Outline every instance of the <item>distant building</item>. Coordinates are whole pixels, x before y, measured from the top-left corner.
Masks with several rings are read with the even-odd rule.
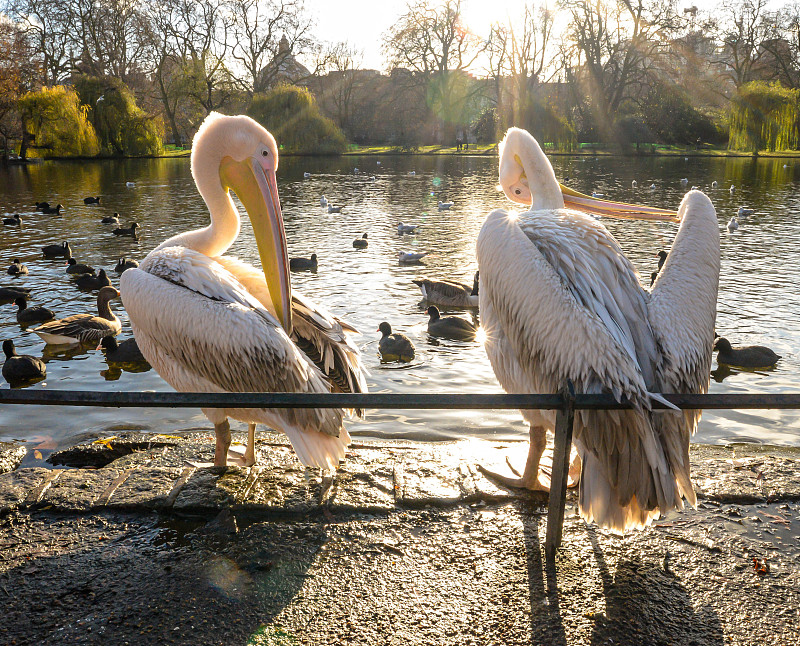
[[[292,53],[291,44],[284,34],[279,43],[277,54],[259,73],[256,86],[260,91],[282,83],[295,84],[310,77],[311,73],[305,66],[298,62]]]

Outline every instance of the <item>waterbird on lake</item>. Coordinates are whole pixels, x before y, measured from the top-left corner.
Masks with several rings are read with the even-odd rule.
[[[445,202],[439,201],[438,204],[438,208],[440,211],[443,210],[449,210],[454,204],[455,203],[451,201],[449,202]]]
[[[429,255],[430,252],[405,252],[401,251],[398,254],[399,263],[404,264],[408,264],[420,262],[425,256]]]
[[[735,347],[724,337],[717,337],[714,341],[713,350],[718,352],[717,357],[718,363],[743,368],[767,368],[775,365],[781,357],[769,348],[759,345]]]
[[[388,322],[381,322],[377,330],[383,334],[379,342],[379,349],[382,361],[398,361],[407,362],[413,360],[415,356],[415,349],[413,343],[404,334],[392,332],[392,328]]]
[[[364,233],[361,238],[358,238],[353,241],[353,247],[359,249],[364,249],[368,247],[368,234]]]
[[[343,206],[339,205],[340,206],[335,206],[329,203],[328,203],[327,207],[327,211],[329,214],[334,213],[341,213]]]
[[[111,310],[109,304],[111,300],[119,297],[119,292],[113,287],[107,286],[100,289],[97,300],[97,306],[98,314],[78,314],[50,322],[32,330],[46,343],[55,345],[85,343],[98,343],[104,336],[116,336],[121,330],[121,322]]]
[[[653,191],[657,188],[655,183],[652,183],[650,186],[650,190]]]
[[[151,366],[173,387],[180,392],[298,392],[302,393],[365,392],[366,384],[357,347],[348,338],[356,329],[291,290],[287,247],[276,179],[278,149],[272,134],[247,116],[226,116],[212,112],[198,129],[191,151],[191,172],[210,213],[211,225],[175,235],[154,248],[136,269],[125,271],[120,278],[122,297],[139,347]],[[248,442],[243,462],[248,466],[256,463],[254,431],[258,422],[286,433],[302,464],[335,470],[351,439],[342,421],[347,409],[211,408],[202,410],[216,428],[215,465],[225,466],[231,439],[228,417],[248,422]],[[250,218],[261,263],[260,270],[224,254],[240,234],[240,217],[228,190],[234,190]]]
[[[736,190],[734,185],[731,185],[729,190],[730,194],[734,194],[735,190]]]
[[[416,225],[404,224],[403,222],[399,222],[397,226],[397,230],[398,234],[412,234],[416,232],[416,230],[421,225]]]
[[[111,285],[111,282],[104,269],[100,269],[98,274],[95,276],[91,274],[86,274],[79,276],[76,282],[76,286],[81,290],[90,291],[98,290]]]
[[[654,284],[659,274],[659,272],[658,271],[653,271],[655,272],[652,272],[650,277],[651,279],[650,286],[651,288]]]
[[[106,224],[115,224],[120,225],[120,213],[116,212],[111,216],[106,216],[101,219],[101,223]]]
[[[631,183],[632,188],[637,188],[638,184],[636,180],[634,178]]]
[[[12,263],[7,270],[7,274],[14,276],[28,275],[28,269],[25,265],[20,262],[20,260],[15,258]]]
[[[77,275],[86,274],[94,274],[96,270],[92,267],[84,264],[79,263],[75,258],[70,258],[67,263],[66,273],[71,274]]]
[[[688,178],[682,178],[681,177],[680,182],[682,186],[686,186],[688,183]]]
[[[712,189],[714,189],[718,188],[718,183],[715,179],[715,181],[712,181],[711,186]]]
[[[39,202],[35,203],[35,209],[40,211],[45,208],[49,208],[50,206],[49,202]]]
[[[784,164],[783,167],[785,169],[789,168],[789,165],[788,164]]]
[[[658,272],[659,270],[659,273],[663,266],[666,261],[669,253],[664,250],[660,250],[657,255],[658,259]]]
[[[14,214],[11,218],[7,218],[3,219],[3,225],[17,226],[21,226],[21,218],[19,214]]]
[[[690,190],[699,190],[700,187],[695,185],[693,185]]]
[[[311,173],[309,172],[304,172],[303,176],[305,177],[303,178],[309,178],[311,177]]]
[[[314,253],[309,258],[301,257],[291,258],[289,262],[290,271],[304,271],[308,270],[316,272],[318,267],[317,255]]]
[[[408,174],[410,176],[415,176],[416,174],[416,172],[412,170],[413,171],[409,171]]]
[[[72,257],[70,246],[68,242],[65,242],[61,245],[55,244],[47,245],[41,248],[43,255],[48,258],[52,258],[63,257],[68,259]]]
[[[136,186],[135,182],[129,181],[126,182],[126,187],[131,188]]]
[[[30,288],[14,287],[0,287],[0,304],[6,304],[14,301],[20,297],[29,297],[30,293]]]
[[[96,197],[84,197],[83,201],[85,205],[99,204],[102,197],[98,196]]]
[[[746,218],[754,213],[754,209],[749,209],[742,206],[740,206],[737,213],[738,217],[742,218]]]
[[[354,174],[359,174],[360,171],[358,167],[354,168]]]
[[[558,392],[570,379],[578,393],[609,393],[633,403],[633,409],[621,411],[582,411],[576,415],[574,442],[581,461],[579,512],[587,520],[619,531],[647,525],[661,514],[696,501],[690,477],[689,440],[699,418],[700,411],[666,412],[652,410],[652,401],[671,406],[659,393],[702,393],[708,389],[720,261],[718,224],[713,206],[706,196],[696,190],[685,195],[678,212],[582,198],[558,183],[549,161],[531,134],[512,127],[500,146],[499,182],[508,199],[531,209],[521,214],[497,209],[489,214],[478,236],[477,253],[481,284],[479,299],[486,351],[499,382],[507,392]],[[572,208],[606,215],[681,222],[670,253],[652,292],[646,290],[616,240],[599,221]],[[549,411],[522,410],[530,426],[531,444],[524,473],[517,479],[484,472],[508,486],[547,489],[539,481],[539,462],[546,443],[546,429],[554,428],[555,414]]]
[[[126,340],[119,344],[115,336],[106,336],[101,339],[98,349],[102,347],[105,352],[106,359],[110,362],[121,363],[148,363],[146,359],[142,354],[134,337]]]
[[[115,273],[121,274],[128,269],[136,268],[140,265],[136,260],[130,259],[125,258],[127,257],[123,257],[119,259],[117,264],[114,269]]]
[[[376,163],[376,165],[381,166],[381,161],[378,160]]]
[[[593,191],[592,193],[592,197],[595,198],[600,198],[604,197],[604,194],[596,191]]]
[[[472,286],[454,281],[443,280],[418,279],[411,281],[420,288],[423,299],[432,304],[449,307],[469,308],[478,307],[479,297],[479,272],[475,272]]]
[[[429,316],[427,330],[430,335],[458,340],[474,340],[477,333],[477,328],[473,323],[455,316],[442,317],[437,307],[433,305],[427,308],[426,312]]]
[[[60,210],[64,207],[60,204],[57,204],[55,207],[45,206],[40,211],[45,214],[51,214],[60,215]]]
[[[320,199],[320,206],[325,207],[328,205],[328,201],[325,195],[322,195]]]
[[[739,228],[739,224],[735,216],[733,216],[730,220],[727,225],[727,228],[730,233],[732,233]]]
[[[40,380],[46,378],[46,367],[44,363],[41,359],[28,355],[21,355],[17,354],[13,341],[8,339],[3,342],[3,351],[6,358],[2,368],[2,372],[3,376],[9,384],[16,385],[28,382]]]
[[[17,322],[25,325],[35,323],[43,323],[54,319],[55,315],[53,311],[43,306],[34,306],[28,307],[26,297],[22,296],[15,299],[14,303],[18,308],[16,315]]]
[[[127,236],[136,238],[137,236],[136,230],[139,226],[137,222],[132,222],[128,228],[118,228],[113,230],[113,234],[117,236]]]

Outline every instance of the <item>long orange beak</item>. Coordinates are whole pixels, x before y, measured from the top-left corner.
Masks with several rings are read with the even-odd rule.
[[[604,200],[584,194],[559,184],[564,199],[565,207],[607,217],[651,220],[676,222],[680,221],[677,212],[653,207]]]
[[[276,315],[287,334],[292,333],[291,288],[287,246],[278,193],[274,164],[271,159],[254,156],[238,162],[230,157],[223,158],[220,167],[220,177],[224,186],[233,190],[246,209],[252,224],[266,282]]]

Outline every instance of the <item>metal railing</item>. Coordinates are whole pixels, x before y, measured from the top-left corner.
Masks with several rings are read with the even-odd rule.
[[[190,393],[122,391],[108,392],[58,390],[0,390],[0,404],[68,406],[204,408],[307,408],[414,409],[462,409],[466,410],[507,409],[529,409],[556,410],[555,439],[545,547],[547,556],[552,559],[561,542],[570,452],[575,410],[616,410],[633,408],[628,401],[617,402],[611,394],[576,394],[571,383],[567,383],[559,394],[454,394],[440,393],[428,394],[376,393],[349,394],[317,393]],[[800,393],[784,394],[664,394],[664,398],[679,409],[800,409]],[[662,403],[651,401],[653,409],[669,409]]]

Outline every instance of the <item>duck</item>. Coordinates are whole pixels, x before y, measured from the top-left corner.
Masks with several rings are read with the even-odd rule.
[[[664,250],[660,250],[657,255],[658,259],[658,271],[660,271],[665,263],[669,253]]]
[[[327,211],[329,214],[334,213],[341,213],[343,206],[335,206],[328,202],[327,207]]]
[[[444,280],[419,279],[411,281],[421,289],[423,299],[430,303],[450,307],[460,307],[467,308],[478,307],[479,297],[479,272],[475,272],[472,286],[454,281]]]
[[[658,270],[651,273],[650,277],[651,279],[650,286],[651,288],[654,284],[659,274]]]
[[[5,304],[10,303],[21,297],[29,298],[30,292],[30,288],[4,287],[0,287],[0,304]]]
[[[60,211],[63,207],[59,202],[55,207],[51,207],[48,205],[41,208],[41,212],[45,214],[51,214],[60,215]]]
[[[36,202],[35,205],[35,209],[40,211],[45,208],[49,208],[50,206],[49,202]]]
[[[739,218],[745,218],[753,214],[754,213],[754,209],[749,209],[742,206],[741,205],[738,209],[737,214]]]
[[[402,251],[398,253],[398,259],[400,264],[407,263],[417,263],[431,252],[402,252]]]
[[[77,262],[76,258],[69,258],[67,265],[66,273],[75,275],[86,274],[94,274],[95,270],[93,267],[83,264]]]
[[[316,273],[318,265],[317,256],[315,253],[308,258],[301,257],[291,258],[289,263],[291,271],[302,271],[309,270]]]
[[[13,385],[19,383],[43,380],[46,376],[46,366],[42,360],[30,355],[21,355],[17,354],[13,340],[8,339],[3,342],[3,349],[6,359],[2,368],[2,373],[7,382]]]
[[[98,204],[100,203],[101,198],[100,196],[94,197],[89,196],[91,197],[84,197],[83,201],[85,205]]]
[[[70,246],[68,242],[65,242],[61,245],[53,244],[44,246],[41,249],[44,256],[49,258],[64,257],[68,259],[72,257]]]
[[[137,222],[133,222],[128,228],[118,228],[113,230],[113,234],[117,236],[127,236],[135,238],[137,237],[136,230],[139,226]]]
[[[414,234],[416,230],[421,225],[416,225],[404,224],[403,222],[399,222],[397,226],[397,230],[398,234]]]
[[[10,275],[15,276],[19,276],[28,274],[28,268],[17,259],[15,258],[12,264],[8,267],[7,272]]]
[[[144,363],[149,364],[141,352],[134,337],[126,340],[119,344],[114,336],[106,336],[101,339],[98,349],[102,347],[105,352],[106,359],[110,362],[123,363]]]
[[[117,211],[111,216],[106,216],[101,219],[101,223],[106,224],[121,224],[119,219],[120,215]]]
[[[82,290],[92,291],[101,289],[112,284],[104,269],[100,269],[98,275],[87,274],[80,276],[76,282],[77,287]]]
[[[98,295],[97,304],[98,314],[79,314],[49,322],[32,330],[46,343],[55,344],[99,343],[104,336],[115,336],[121,332],[121,322],[110,309],[109,302],[119,297],[119,292],[111,286],[101,288]]]
[[[727,226],[728,231],[731,233],[738,229],[739,228],[739,224],[735,216],[734,215],[728,223]]]
[[[477,332],[476,326],[468,321],[454,316],[441,317],[439,310],[436,306],[429,306],[426,311],[430,318],[429,319],[427,330],[430,335],[459,340],[474,340]]]
[[[715,181],[712,181],[711,186],[712,189],[714,189],[718,188],[718,183],[715,179]]]
[[[26,297],[20,295],[13,303],[19,307],[16,314],[17,323],[25,325],[35,323],[43,323],[55,319],[55,315],[53,311],[43,306],[36,306],[28,307]]]
[[[415,356],[415,349],[413,343],[404,335],[400,333],[392,333],[392,329],[390,323],[383,321],[379,326],[377,331],[382,333],[382,337],[379,341],[379,349],[382,361],[399,361],[404,362],[411,361]]]
[[[367,241],[368,234],[364,233],[361,238],[358,238],[353,241],[353,247],[359,249],[364,249],[368,247],[368,239]]]
[[[21,226],[21,218],[19,214],[14,214],[12,217],[3,219],[3,224],[11,226]]]
[[[121,257],[115,267],[114,271],[119,274],[121,274],[128,269],[138,268],[139,264],[136,260],[130,259],[125,258],[127,257]]]
[[[440,211],[443,210],[449,210],[454,204],[455,203],[451,201],[449,202],[445,202],[439,201],[438,204],[438,208]]]
[[[781,357],[767,347],[755,345],[756,346],[733,347],[727,339],[723,337],[717,337],[714,342],[713,346],[713,350],[718,352],[717,359],[718,363],[733,366],[745,368],[765,368],[774,366]]]

